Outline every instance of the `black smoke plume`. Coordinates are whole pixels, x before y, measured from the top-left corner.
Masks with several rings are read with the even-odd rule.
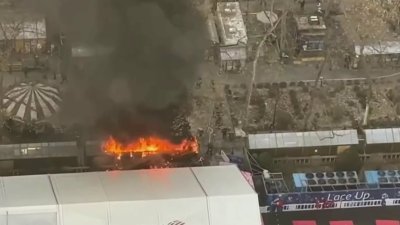
[[[71,59],[68,63],[68,86],[62,111],[62,118],[69,122],[93,124],[106,135],[111,135],[123,141],[131,140],[140,136],[155,135],[168,138],[187,136],[187,131],[175,136],[174,131],[177,127],[188,130],[188,125],[183,118],[191,111],[185,107],[188,102],[189,91],[192,87],[197,75],[197,66],[202,59],[205,45],[203,19],[188,0],[121,0],[73,1],[69,0],[60,6],[62,10],[62,15],[60,20],[70,46],[89,46],[93,47],[104,46],[113,50],[108,55],[83,59]]]

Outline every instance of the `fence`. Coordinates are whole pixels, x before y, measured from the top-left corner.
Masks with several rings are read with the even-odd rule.
[[[283,212],[294,211],[301,211],[318,210],[341,209],[348,208],[352,208],[375,207],[382,207],[382,202],[381,198],[376,200],[354,201],[352,201],[334,202],[330,207],[326,207],[324,208],[319,204],[315,203],[293,204],[288,204],[283,206],[282,210]],[[391,206],[400,206],[400,198],[396,199],[386,199],[386,206],[390,207]],[[266,207],[260,207],[260,212],[262,213],[266,213],[270,212],[274,210],[274,208],[269,206],[264,206]]]
[[[325,166],[323,165],[329,166],[333,165],[336,159],[335,155],[330,156],[323,156],[301,157],[292,157],[274,158],[274,164],[278,166],[293,165],[299,165],[297,166],[306,165],[314,165]],[[375,153],[373,154],[361,154],[360,157],[364,162],[369,163],[389,163],[396,162],[400,161],[400,153]]]

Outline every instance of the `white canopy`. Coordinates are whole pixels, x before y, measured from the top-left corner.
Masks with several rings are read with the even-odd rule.
[[[198,180],[207,196],[207,201],[210,225],[239,225],[244,224],[248,225],[255,224],[261,224],[259,207],[257,195],[236,166],[218,166],[214,167],[201,167],[191,168],[194,174]]]
[[[15,225],[37,224],[46,225],[57,225],[57,202],[52,190],[49,180],[47,175],[40,175],[38,176],[29,176],[7,177],[2,177],[0,181],[1,187],[0,196],[0,205],[1,209],[0,214],[0,224]]]
[[[257,195],[249,185],[236,166],[222,166],[216,167],[182,168],[128,171],[101,172],[12,177],[0,178],[0,187],[5,189],[0,191],[0,225],[24,225],[28,224],[71,225],[129,225],[133,224],[154,225],[184,224],[199,225],[257,225],[261,225]]]
[[[361,55],[361,49],[363,55],[376,55],[395,54],[400,54],[400,41],[384,41],[377,43],[363,46],[363,50],[362,51],[362,46],[358,45],[355,45],[355,52],[357,55]]]

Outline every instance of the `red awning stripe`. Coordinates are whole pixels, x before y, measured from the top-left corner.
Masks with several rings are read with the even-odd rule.
[[[291,222],[293,223],[291,224],[296,225],[317,225],[316,221],[314,220],[296,220]]]
[[[398,220],[376,220],[376,225],[400,225],[400,221]]]
[[[345,221],[330,221],[329,224],[332,225],[354,225],[353,221],[347,220]]]

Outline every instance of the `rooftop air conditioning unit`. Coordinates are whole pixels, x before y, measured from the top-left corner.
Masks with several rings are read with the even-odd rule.
[[[386,175],[386,171],[382,170],[378,170],[380,171],[377,171],[378,176],[383,177],[387,176]]]

